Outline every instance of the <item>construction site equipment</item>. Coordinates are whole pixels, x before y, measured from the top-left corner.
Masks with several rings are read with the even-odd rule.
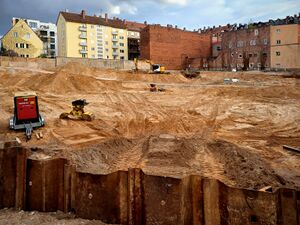
[[[33,128],[36,128],[44,126],[45,122],[44,123],[44,118],[40,115],[39,111],[38,102],[38,98],[35,92],[17,92],[19,93],[15,93],[14,100],[14,114],[12,118],[10,120],[9,125],[10,129],[18,130],[23,129],[25,129],[25,133],[27,138],[27,140],[31,139]]]
[[[87,112],[84,111],[84,106],[88,105],[89,103],[84,99],[80,99],[72,102],[72,111],[69,112],[65,112],[60,115],[60,118],[63,119],[75,119],[89,121],[91,121],[96,118],[95,117],[93,113]]]
[[[150,85],[150,92],[157,92],[157,91],[161,92],[165,92],[166,90],[163,88],[155,86],[157,85],[152,83]]]
[[[151,69],[150,73],[159,74],[170,74],[170,72],[165,71],[165,67],[160,65],[161,64],[153,64],[151,61],[150,63]]]
[[[198,69],[188,68],[186,69],[181,72],[185,77],[190,79],[192,78],[196,78],[200,77],[200,71]]]
[[[134,70],[136,73],[139,69],[138,65],[139,61],[143,61],[150,64],[150,72],[148,73],[155,74],[169,74],[169,72],[165,71],[165,67],[160,65],[161,64],[155,64],[150,60],[140,60],[136,58],[134,60],[135,67]]]

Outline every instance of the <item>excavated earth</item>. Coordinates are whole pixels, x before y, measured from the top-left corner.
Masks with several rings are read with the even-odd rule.
[[[175,72],[168,75],[160,75],[88,68],[78,64],[69,64],[55,71],[28,70],[24,68],[8,68],[0,67],[0,104],[1,108],[0,119],[0,138],[10,140],[18,137],[24,146],[30,149],[32,158],[65,157],[75,164],[78,170],[98,174],[104,174],[119,170],[126,170],[130,167],[142,168],[145,173],[175,177],[183,177],[190,174],[196,174],[206,177],[218,179],[226,184],[231,186],[256,190],[269,185],[276,187],[286,187],[300,189],[300,154],[282,148],[283,145],[300,147],[300,81],[296,76],[287,76],[277,73],[247,72],[243,73],[231,72],[202,72],[200,78],[190,80]],[[39,97],[39,108],[46,121],[46,126],[34,131],[43,133],[43,139],[38,140],[35,136],[27,143],[24,133],[9,130],[8,123],[13,111],[13,96],[15,91],[36,91]],[[58,119],[60,114],[71,109],[71,100],[83,98],[90,102],[86,110],[94,113],[96,119],[90,122]],[[157,83],[159,87],[165,88],[166,92],[149,92],[149,83]],[[224,78],[238,78],[241,82],[234,84],[224,84]]]

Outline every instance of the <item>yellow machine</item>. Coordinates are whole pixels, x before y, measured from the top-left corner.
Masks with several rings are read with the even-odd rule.
[[[149,73],[152,74],[168,74],[170,73],[165,71],[165,67],[160,65],[161,64],[154,64],[152,61],[148,60],[138,60],[136,57],[134,60],[135,67],[135,71],[136,73],[139,69],[138,66],[138,62],[141,61],[145,61],[145,62],[150,64],[150,67],[151,69]]]
[[[84,99],[80,99],[72,102],[72,107],[73,107],[71,112],[65,112],[60,115],[60,119],[77,119],[81,120],[90,121],[94,119],[95,119],[95,117],[93,113],[87,112],[84,111],[84,106],[88,105],[89,103]]]

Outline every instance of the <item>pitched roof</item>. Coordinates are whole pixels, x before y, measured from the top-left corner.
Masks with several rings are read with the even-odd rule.
[[[94,16],[90,16],[86,15],[84,16],[81,14],[66,12],[60,12],[60,13],[64,18],[67,22],[83,23],[90,24],[100,25],[107,26],[115,28],[126,29],[126,26],[122,20],[118,19],[108,19],[106,20],[105,18]]]

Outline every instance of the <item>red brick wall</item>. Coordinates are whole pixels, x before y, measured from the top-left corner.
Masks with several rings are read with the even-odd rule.
[[[210,57],[211,53],[211,34],[201,34],[182,30],[173,28],[163,27],[156,25],[150,25],[141,31],[141,58],[146,59],[150,59],[153,63],[158,63],[166,67],[166,69],[183,69],[186,65],[186,57],[191,58],[205,58]]]

